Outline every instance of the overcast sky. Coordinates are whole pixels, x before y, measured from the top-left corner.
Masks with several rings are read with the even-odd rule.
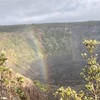
[[[100,20],[100,0],[0,0],[0,25],[23,24],[41,23],[45,23],[60,22],[72,22],[83,21],[96,20]]]

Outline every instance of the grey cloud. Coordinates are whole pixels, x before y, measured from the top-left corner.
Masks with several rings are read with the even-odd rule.
[[[69,22],[76,21],[93,20],[100,19],[99,8],[100,10],[100,0],[0,0],[0,23],[1,25],[6,24],[16,24],[33,23],[38,23],[55,22]]]

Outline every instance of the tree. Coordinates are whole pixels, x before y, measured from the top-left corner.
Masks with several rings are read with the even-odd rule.
[[[10,99],[8,100],[12,100],[12,97],[15,97],[13,96],[21,98],[19,99],[21,100],[26,100],[27,99],[23,90],[21,87],[21,83],[22,84],[24,80],[23,81],[23,77],[15,75],[15,74],[12,70],[12,69],[5,66],[5,62],[7,59],[5,55],[5,53],[3,50],[0,55],[0,100],[6,99],[6,100]]]
[[[56,96],[60,95],[58,96],[60,96],[60,100],[100,100],[100,66],[98,62],[97,61],[98,55],[93,53],[95,52],[94,51],[97,45],[100,44],[100,42],[96,40],[84,40],[83,44],[86,46],[88,53],[88,54],[86,53],[82,54],[83,57],[86,61],[87,65],[83,68],[83,72],[81,72],[81,74],[86,82],[85,87],[87,91],[83,92],[82,90],[78,92],[77,92],[69,87],[65,89],[62,87],[58,89],[57,90],[54,94]]]

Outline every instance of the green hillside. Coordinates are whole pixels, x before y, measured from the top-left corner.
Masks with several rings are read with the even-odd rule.
[[[67,23],[60,23],[46,24],[42,24],[22,25],[4,26],[0,26],[0,50],[5,50],[8,59],[7,64],[10,68],[11,67],[18,72],[32,79],[38,79],[42,81],[44,80],[43,72],[41,70],[42,66],[40,62],[44,60],[45,60],[46,64],[46,70],[48,70],[48,80],[47,82],[51,84],[62,84],[64,85],[66,83],[70,84],[70,82],[73,83],[77,80],[76,84],[82,83],[81,82],[81,78],[79,75],[79,73],[84,64],[82,60],[81,53],[85,51],[84,47],[82,43],[83,39],[85,38],[89,39],[91,38],[100,40],[100,23],[98,20],[97,22],[93,21],[95,22],[91,22]],[[98,53],[100,53],[100,47],[97,52]]]

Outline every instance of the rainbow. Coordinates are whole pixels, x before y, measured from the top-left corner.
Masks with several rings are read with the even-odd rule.
[[[36,49],[35,48],[36,55],[38,59],[41,66],[41,72],[42,70],[41,74],[42,72],[42,76],[46,82],[48,79],[48,74],[47,65],[44,55],[45,55],[42,49],[41,48],[42,44],[41,40],[41,36],[39,41],[32,33],[30,36],[30,37],[32,40]]]

